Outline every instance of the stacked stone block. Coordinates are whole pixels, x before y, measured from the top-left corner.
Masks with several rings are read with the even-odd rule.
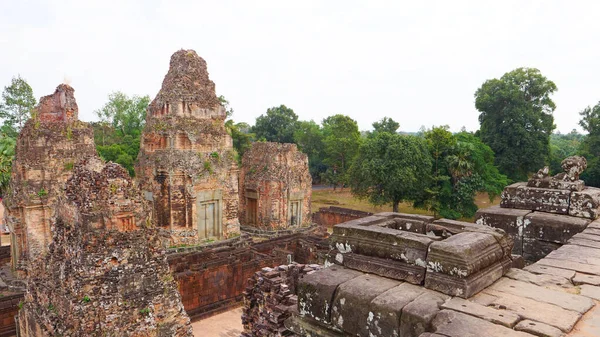
[[[587,166],[584,157],[569,157],[563,161],[564,172],[552,177],[548,175],[548,168],[539,170],[528,182],[519,182],[506,187],[501,195],[502,200],[499,206],[494,206],[480,210],[476,213],[476,223],[502,229],[507,232],[514,241],[513,254],[522,255],[526,261],[535,262],[567,243],[572,236],[583,231],[590,222],[598,218],[600,206],[600,189],[585,186],[583,181],[579,179],[579,175]]]
[[[284,327],[284,321],[289,318],[297,305],[296,287],[300,275],[308,275],[322,267],[318,265],[307,265],[294,263],[289,265],[283,265],[273,268],[266,267],[257,272],[247,280],[247,285],[244,294],[244,306],[242,320],[244,327],[242,337],[263,336],[280,337],[292,334]]]

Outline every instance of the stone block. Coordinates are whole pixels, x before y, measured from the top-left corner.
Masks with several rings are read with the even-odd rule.
[[[548,288],[570,288],[573,286],[570,279],[561,276],[545,274],[537,274],[524,270],[519,269],[511,268],[504,276],[511,279],[525,282]]]
[[[460,278],[443,273],[428,271],[425,278],[425,287],[448,295],[468,298],[476,294],[490,285],[502,277],[505,272],[510,269],[511,261],[508,257],[493,264],[484,269],[465,278]]]
[[[406,305],[402,310],[400,321],[400,332],[399,336],[406,337],[416,337],[427,331],[432,331],[431,322],[440,310],[440,305],[450,298],[447,296],[434,291],[426,290],[423,294],[418,297],[412,302]]]
[[[501,207],[506,208],[513,208],[538,211],[561,214],[568,214],[571,191],[567,190],[550,189],[546,188],[526,187],[527,183],[521,183],[511,184],[505,188],[501,195]]]
[[[345,267],[397,280],[402,280],[414,284],[422,284],[425,277],[426,267],[415,265],[411,265],[402,261],[393,260],[367,256],[350,253],[346,254],[340,254],[341,262]]]
[[[340,285],[336,291],[331,311],[331,320],[333,325],[339,329],[350,335],[357,335],[366,336],[367,321],[372,314],[370,310],[370,304],[373,299],[390,289],[399,285],[401,282],[373,275],[366,274],[361,276],[354,278]]]
[[[575,271],[558,268],[536,263],[525,267],[524,270],[537,274],[544,274],[563,277],[570,280],[575,276]]]
[[[541,337],[559,337],[563,336],[562,332],[558,329],[552,326],[543,323],[537,322],[530,320],[524,320],[518,323],[514,328],[516,331],[520,331],[535,335]]]
[[[477,294],[473,300],[476,301],[478,297],[485,296],[487,301],[491,296],[492,300],[488,302],[488,306],[516,313],[523,318],[544,323],[558,328],[564,332],[568,332],[572,330],[576,322],[580,319],[581,315],[577,312],[565,309],[555,305],[507,293],[492,290],[488,288]]]
[[[586,219],[561,215],[538,212],[532,212],[524,217],[524,237],[538,240],[563,244],[567,243],[572,236],[585,230],[591,220]]]
[[[325,323],[330,322],[332,302],[333,296],[339,285],[354,278],[361,276],[363,273],[338,266],[332,266],[305,276],[298,281],[298,310],[302,316],[308,316]]]
[[[453,337],[479,337],[483,336],[490,337],[504,337],[508,336],[515,337],[532,337],[530,334],[522,332],[518,332],[503,326],[494,324],[482,319],[477,318],[469,315],[450,310],[441,310],[436,316],[432,323],[434,331],[444,336]]]
[[[390,228],[401,230],[414,233],[425,234],[426,232],[427,224],[432,222],[436,219],[431,216],[420,215],[388,212],[383,213],[379,213],[376,215],[381,216],[385,215],[392,217],[385,225]],[[382,224],[378,224],[381,226]]]
[[[587,187],[581,191],[571,193],[571,198],[569,210],[569,215],[579,217],[595,220],[600,216],[600,188]]]
[[[532,211],[508,208],[503,208],[499,206],[492,206],[478,210],[475,216],[476,224],[499,228],[503,230],[513,239],[514,243],[512,254],[522,255],[522,245],[524,217]]]
[[[367,318],[367,328],[368,336],[376,337],[399,336],[400,330],[400,321],[402,309],[414,300],[426,290],[422,287],[412,285],[407,283],[403,283],[396,287],[392,288],[378,296],[371,302],[369,315]]]
[[[510,257],[514,243],[511,237],[507,235],[505,231],[499,228],[495,228],[467,222],[445,219],[440,219],[428,225],[427,233],[432,234],[437,234],[446,238],[450,234],[452,235],[464,232],[476,232],[490,234],[497,240],[503,251],[505,256]],[[446,235],[442,235],[445,231]]]
[[[578,312],[582,314],[586,312],[594,306],[594,302],[590,299],[583,296],[568,293],[525,282],[514,280],[507,278],[503,278],[486,289],[488,290],[511,294],[519,297],[532,299],[538,302],[543,302],[557,306],[567,310]]]
[[[556,243],[552,242],[548,242],[535,239],[528,238],[524,238],[523,243],[523,257],[526,261],[530,262],[536,262],[545,257],[553,251],[561,247],[561,244]]]
[[[428,245],[434,240],[426,235],[406,232],[386,227],[354,225],[346,223],[334,226],[334,231],[330,238],[330,242],[336,247],[341,254],[352,252],[357,254],[401,261],[411,264],[423,266],[426,258]]]
[[[572,280],[575,285],[587,284],[596,286],[600,286],[600,276],[583,274],[581,273],[576,273]]]
[[[445,240],[431,243],[427,257],[427,265],[428,271],[447,274],[459,278],[465,278],[485,268],[502,259],[504,255],[502,249],[495,238],[491,234],[476,232],[463,232],[452,236]]]
[[[463,299],[455,297],[441,305],[441,309],[448,309],[460,312],[483,319],[492,323],[502,325],[511,328],[516,325],[520,318],[517,314],[504,310],[500,310],[482,305]]]
[[[555,189],[561,189],[573,191],[581,191],[585,188],[585,184],[583,180],[569,181],[560,180],[556,179],[550,179],[548,188]]]

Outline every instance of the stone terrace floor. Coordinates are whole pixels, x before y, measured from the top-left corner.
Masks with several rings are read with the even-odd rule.
[[[502,325],[538,336],[558,337],[562,336],[575,337],[585,337],[600,336],[600,220],[592,223],[581,233],[575,235],[568,243],[536,263],[522,269],[512,269],[502,278],[484,290],[467,300],[454,298],[443,304],[442,309],[447,309],[440,319],[440,313],[434,321],[436,333],[428,334],[433,337],[513,336]]]

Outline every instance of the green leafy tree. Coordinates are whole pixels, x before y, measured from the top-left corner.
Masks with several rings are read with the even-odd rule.
[[[315,182],[319,182],[322,174],[324,174],[327,168],[324,162],[324,157],[325,153],[324,148],[324,136],[322,128],[315,122],[313,120],[309,121],[298,121],[294,136],[294,141],[298,146],[298,148],[308,156],[309,162],[309,169],[314,183]]]
[[[2,131],[11,137],[16,137],[16,136],[30,116],[31,112],[35,106],[36,100],[33,95],[33,91],[29,84],[20,76],[13,77],[10,85],[4,88],[2,95],[2,102],[0,102],[0,116],[3,120],[3,124]]]
[[[588,160],[588,167],[581,177],[589,186],[600,187],[600,102],[591,108],[589,106],[580,112],[581,119],[579,124],[588,134],[582,142],[581,147],[579,152]]]
[[[291,108],[289,108],[284,105],[280,105],[279,107],[272,107],[267,110],[266,115],[262,115],[258,117],[252,131],[256,135],[257,139],[263,139],[270,142],[293,143],[294,139],[294,132],[298,119],[298,117]]]
[[[237,153],[237,158],[238,164],[241,164],[241,159],[244,153],[249,149],[251,145],[255,140],[255,135],[250,132],[251,128],[246,122],[235,123],[232,118],[234,111],[229,102],[222,94],[218,98],[221,103],[226,111],[226,119],[225,126],[232,138],[233,146]]]
[[[92,123],[94,130],[97,151],[104,160],[116,162],[126,168],[133,177],[134,173],[134,163],[139,151],[141,133],[145,123],[147,107],[150,101],[149,96],[134,96],[130,97],[122,92],[113,92],[108,97],[108,102],[100,109],[95,111],[95,113],[101,121]]]
[[[396,133],[400,126],[400,124],[391,118],[387,117],[385,117],[378,121],[373,123],[372,125],[374,129],[373,134],[380,132]]]
[[[348,183],[348,170],[354,158],[358,152],[361,140],[361,136],[356,121],[345,115],[338,114],[326,118],[322,121],[324,138],[323,141],[325,154],[323,162],[329,166],[323,175],[323,179],[328,183],[334,186],[334,189],[341,185],[342,187]]]
[[[12,162],[15,154],[15,150],[16,142],[15,138],[8,136],[2,133],[0,136],[0,195],[4,195],[6,192],[10,183],[11,175]]]
[[[354,196],[364,199],[368,199],[370,203],[377,205],[392,204],[393,211],[397,213],[400,202],[418,200],[428,185],[432,164],[426,142],[421,138],[414,136],[408,136],[385,132],[381,132],[370,138],[366,139],[361,146],[349,172],[351,190]]]
[[[473,217],[477,209],[475,198],[477,192],[487,192],[491,200],[500,194],[503,189],[507,184],[507,177],[502,175],[494,165],[494,155],[491,149],[472,133],[462,132],[453,135],[445,125],[425,131],[423,135],[427,142],[433,161],[431,186],[425,189],[426,193],[422,195],[424,199],[418,199],[414,205],[427,208],[443,217],[455,219]]]
[[[475,106],[481,112],[479,119],[481,126],[479,133],[480,139],[494,151],[496,164],[503,173],[513,180],[526,180],[528,173],[535,171],[543,166],[550,153],[549,138],[555,126],[552,114],[556,107],[550,96],[557,90],[556,85],[541,74],[539,70],[532,68],[519,68],[505,74],[499,79],[492,79],[485,82],[475,93]]]
[[[552,174],[556,174],[563,171],[561,164],[562,160],[570,156],[578,154],[585,136],[577,132],[574,128],[570,133],[566,134],[554,133],[550,136],[550,151],[549,164]]]

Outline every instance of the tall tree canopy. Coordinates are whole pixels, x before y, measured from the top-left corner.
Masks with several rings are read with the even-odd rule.
[[[394,213],[398,211],[399,203],[405,201],[414,201],[418,199],[428,185],[432,164],[426,143],[423,139],[415,136],[408,136],[385,132],[381,132],[365,140],[361,146],[349,172],[349,183],[353,194],[360,198],[365,198],[375,205],[392,204]]]
[[[324,136],[322,128],[315,122],[312,120],[310,121],[298,121],[294,136],[294,141],[297,145],[299,149],[307,155],[309,160],[309,169],[314,183],[319,182],[322,174],[326,171],[326,166],[324,163],[324,157],[325,153],[324,148]]]
[[[135,96],[131,97],[121,92],[113,92],[108,97],[108,101],[101,109],[94,111],[100,120],[100,122],[91,123],[94,129],[96,147],[99,154],[104,160],[116,162],[126,168],[133,177],[134,173],[134,163],[137,157],[139,151],[141,134],[145,121],[147,107],[150,101],[149,96]]]
[[[600,102],[591,108],[589,106],[580,112],[581,119],[579,123],[584,130],[588,132],[588,135],[583,139],[580,150],[580,154],[584,156],[588,161],[588,169],[582,174],[582,178],[586,183],[586,185],[600,187]]]
[[[344,186],[348,181],[348,177],[347,172],[352,162],[358,151],[361,140],[361,135],[359,131],[357,122],[345,115],[338,114],[325,118],[322,123],[324,137],[323,144],[324,142],[325,157],[324,161],[328,166],[327,170],[323,175],[324,180],[335,187],[339,186]]]
[[[18,133],[29,118],[32,111],[36,104],[36,100],[33,95],[33,91],[29,84],[20,76],[13,77],[10,85],[5,87],[2,96],[2,100],[0,103],[0,116],[3,120],[2,132],[11,137],[16,137]]]
[[[15,153],[16,139],[4,134],[0,134],[0,196],[3,196],[6,192],[8,188],[11,176],[12,161],[14,157]]]
[[[424,133],[433,161],[431,186],[426,189],[426,193],[422,195],[424,199],[417,200],[416,205],[425,207],[444,217],[453,219],[474,216],[477,209],[475,198],[477,192],[487,192],[491,200],[499,195],[507,184],[507,177],[502,175],[494,165],[494,152],[478,138],[471,133],[463,132],[453,135],[446,126],[432,128]]]
[[[549,138],[555,126],[552,114],[556,107],[550,96],[557,90],[556,85],[541,74],[539,70],[534,68],[519,68],[505,74],[499,79],[492,79],[485,82],[475,93],[475,106],[481,112],[479,119],[481,126],[479,133],[480,139],[495,152],[495,161],[501,172],[505,173],[511,180],[526,180],[528,173],[535,171],[543,166],[550,153]]]
[[[396,133],[398,129],[400,126],[400,124],[391,118],[387,117],[383,117],[380,121],[373,122],[372,125],[374,129],[373,134],[380,132]]]
[[[223,95],[219,95],[218,99],[225,109],[226,113],[226,119],[225,126],[232,138],[233,146],[237,153],[237,158],[238,164],[241,164],[241,159],[246,150],[248,150],[255,139],[255,135],[250,132],[251,128],[247,123],[243,122],[235,123],[233,119],[232,119],[234,111],[229,102]]]
[[[280,105],[279,107],[273,107],[268,109],[265,115],[258,116],[252,131],[258,139],[263,139],[267,141],[285,143],[294,143],[294,132],[298,119],[298,117],[291,108],[289,108],[284,105]]]

